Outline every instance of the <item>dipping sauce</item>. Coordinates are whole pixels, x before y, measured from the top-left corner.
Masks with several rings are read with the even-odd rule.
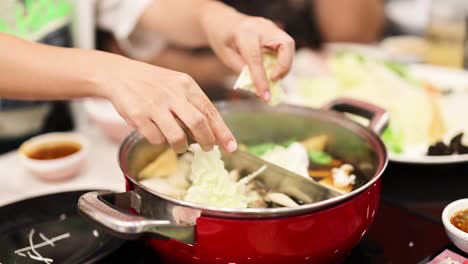
[[[451,218],[450,221],[455,227],[467,233],[468,233],[468,209],[464,209],[455,213]]]
[[[32,159],[43,160],[49,160],[61,158],[68,156],[77,152],[82,148],[81,144],[76,142],[68,141],[59,141],[61,142],[46,143],[35,146],[25,151],[26,156]]]

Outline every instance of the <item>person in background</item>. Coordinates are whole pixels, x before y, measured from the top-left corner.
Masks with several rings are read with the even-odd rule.
[[[153,143],[158,144],[168,141],[177,153],[187,149],[187,138],[177,121],[181,121],[189,130],[192,137],[207,151],[217,142],[228,151],[234,151],[237,147],[236,141],[213,105],[192,78],[187,74],[154,66],[113,54],[98,51],[63,47],[69,46],[69,42],[56,36],[63,34],[65,40],[71,33],[70,23],[74,18],[72,10],[95,10],[97,14],[96,23],[90,22],[93,16],[75,16],[79,25],[94,25],[113,32],[118,42],[129,50],[135,47],[140,50],[143,43],[151,49],[152,41],[145,36],[162,36],[167,40],[185,47],[195,47],[210,46],[221,60],[232,69],[239,72],[244,65],[248,65],[260,97],[268,102],[270,95],[268,82],[262,63],[262,52],[267,49],[278,52],[278,64],[273,74],[272,79],[281,79],[290,69],[294,53],[294,40],[269,20],[245,15],[219,2],[206,0],[126,0],[76,1],[80,4],[74,8],[72,1],[60,0],[24,1],[2,0],[0,8],[0,56],[0,95],[3,103],[5,99],[31,100],[29,106],[15,100],[7,112],[9,119],[5,122],[1,122],[0,133],[24,125],[24,129],[12,134],[17,138],[25,139],[43,131],[43,123],[50,111],[37,108],[32,109],[33,114],[23,112],[32,105],[47,105],[47,102],[36,100],[65,100],[73,98],[94,96],[108,98],[125,120]],[[83,39],[79,39],[77,47],[90,48]],[[32,119],[37,125],[27,124]],[[84,31],[74,28],[75,33]],[[51,47],[55,44],[62,47]]]
[[[331,42],[347,42],[370,43],[379,39],[384,27],[384,19],[383,0],[355,0],[351,1],[331,0],[257,0],[253,1],[243,0],[222,0],[227,4],[246,14],[268,18],[274,21],[295,39],[297,48],[307,47],[317,49],[324,43]],[[226,79],[236,73],[226,66],[211,52],[204,50],[193,50],[178,46],[159,38],[161,44],[160,49],[153,53],[139,54],[127,52],[109,35],[105,35],[106,43],[103,49],[127,56],[156,65],[188,73],[194,78],[207,93],[216,96],[219,88],[226,86]]]
[[[71,19],[71,13],[72,7],[67,1],[58,1],[54,4],[50,1],[22,1],[2,0],[0,3],[0,33],[5,33],[17,36],[31,41],[35,41],[51,45],[66,47],[72,47],[72,42],[69,27],[69,22]],[[36,134],[54,131],[64,131],[73,129],[73,124],[67,101],[25,101],[1,98],[0,95],[0,153],[6,152],[15,148],[25,140]],[[45,16],[42,15],[45,9],[53,11]],[[10,51],[2,50],[2,54]],[[7,74],[3,71],[2,75]]]

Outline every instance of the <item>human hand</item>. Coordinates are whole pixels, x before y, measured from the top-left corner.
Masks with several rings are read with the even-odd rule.
[[[188,143],[186,135],[177,120],[181,121],[188,129],[193,139],[200,144],[205,151],[211,150],[216,141],[225,149],[230,152],[237,150],[237,144],[232,134],[225,124],[217,110],[193,79],[186,74],[127,59],[116,55],[114,60],[104,65],[103,76],[100,80],[98,89],[102,89],[105,97],[111,101],[118,112],[130,125],[136,129],[153,144],[161,144],[167,141],[178,154],[186,151]]]
[[[294,40],[271,21],[263,18],[243,15],[232,9],[220,3],[214,2],[209,2],[204,10],[201,17],[202,26],[212,49],[224,63],[239,73],[246,64],[248,67],[257,90],[257,94],[266,101],[269,101],[271,97],[267,75],[263,66],[262,58],[262,54],[267,51],[272,51],[277,53],[278,61],[276,68],[272,72],[271,79],[276,82],[287,74],[291,67],[295,51],[295,44]]]

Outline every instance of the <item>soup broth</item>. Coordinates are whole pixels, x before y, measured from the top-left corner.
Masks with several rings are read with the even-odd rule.
[[[43,144],[30,149],[26,153],[27,156],[32,159],[43,160],[49,160],[61,158],[71,155],[77,152],[81,149],[82,145],[76,142],[66,141],[58,142]]]

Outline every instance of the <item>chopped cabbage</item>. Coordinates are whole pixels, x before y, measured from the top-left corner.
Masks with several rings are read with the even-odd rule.
[[[387,131],[383,139],[391,151],[395,153],[405,152],[409,148],[430,142],[430,125],[433,118],[431,101],[429,96],[414,79],[402,65],[348,52],[344,52],[333,57],[328,60],[332,76],[327,77],[319,76],[315,77],[307,76],[300,76],[298,82],[298,94],[302,95],[304,105],[315,107],[320,107],[337,97],[347,97],[365,101],[381,106],[389,112],[392,131]]]
[[[277,63],[277,57],[271,54],[263,54],[263,62],[264,66],[269,82],[271,97],[269,104],[272,105],[276,105],[280,103],[284,98],[285,94],[282,88],[278,82],[271,81],[271,76],[274,69]],[[256,88],[251,77],[249,70],[246,65],[242,70],[234,86],[234,89],[242,89],[256,94]]]
[[[271,163],[308,178],[308,173],[309,159],[308,155],[307,150],[303,145],[297,142],[293,142],[289,147],[285,147],[278,145],[274,148],[262,155],[261,158]]]
[[[191,144],[189,149],[194,155],[192,163],[192,173],[193,181],[186,194],[184,200],[195,203],[214,207],[233,208],[247,208],[249,203],[259,198],[258,194],[254,192],[248,192],[246,184],[263,171],[265,167],[243,178],[238,182],[234,181],[225,168],[224,163],[221,158],[221,154],[217,145],[210,151],[206,152],[202,150],[199,144]]]

